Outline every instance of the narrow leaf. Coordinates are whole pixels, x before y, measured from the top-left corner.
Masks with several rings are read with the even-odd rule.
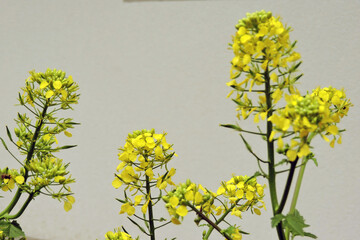
[[[227,128],[233,129],[237,131],[240,131],[241,133],[242,130],[239,126],[231,124],[220,124],[220,126]]]
[[[128,217],[129,220],[140,229],[143,233],[148,234],[139,224],[130,218]]]
[[[8,149],[3,139],[1,137],[0,140],[1,140],[4,147],[8,152]]]
[[[12,138],[9,128],[6,126],[7,134],[10,140],[13,141]]]
[[[249,144],[242,135],[241,133],[240,135],[247,149],[251,152],[252,152],[252,149],[250,145]]]
[[[305,232],[304,235],[305,236],[315,239],[317,239],[317,236],[311,233],[307,232]]]

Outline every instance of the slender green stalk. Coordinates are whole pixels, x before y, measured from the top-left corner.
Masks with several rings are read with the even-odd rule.
[[[303,178],[306,165],[306,161],[307,161],[304,157],[302,160],[302,165],[300,169],[299,173],[295,187],[294,193],[291,204],[289,212],[289,214],[293,214],[295,211],[296,206],[299,194],[302,181]],[[286,239],[289,239],[289,236],[290,234],[288,229],[286,229]]]
[[[150,178],[149,180],[149,178],[146,174],[146,192],[149,199],[148,209],[149,215],[149,220],[150,234],[150,238],[151,240],[155,240],[155,231],[154,222],[153,211],[153,207],[151,199]]]
[[[273,130],[273,126],[271,121],[267,121],[267,129],[266,133],[267,139],[268,162],[268,178],[270,194],[272,206],[273,214],[275,217],[278,207],[278,202],[276,186],[275,160],[274,151],[274,141],[270,141],[270,136]],[[265,85],[265,92],[267,108],[267,120],[272,116],[272,106],[273,108],[272,102],[271,91],[270,78],[268,68],[267,66],[264,73]],[[283,229],[281,221],[276,227],[279,240],[285,240],[285,235]]]
[[[222,230],[217,224],[212,221],[206,216],[195,207],[193,205],[189,204],[188,206],[194,211],[195,211],[197,215],[198,215],[209,224],[212,228],[216,230],[228,240],[233,240],[227,233],[223,232],[222,231]],[[202,239],[207,239],[206,236]]]
[[[276,214],[278,214],[282,213],[283,210],[286,203],[291,185],[294,175],[296,167],[298,161],[298,157],[297,156],[296,160],[290,163],[291,164],[289,173],[286,184],[285,186],[283,195],[279,206],[276,212]]]
[[[45,118],[48,107],[48,102],[46,102],[44,107],[38,124],[35,130],[35,132],[33,136],[31,145],[28,153],[26,158],[25,165],[26,166],[32,158],[34,153],[36,142],[43,124],[44,118]],[[19,200],[22,194],[22,189],[18,188],[12,200],[9,204],[0,214],[0,220],[5,214],[9,214],[13,209]],[[25,183],[28,177],[28,171],[26,167],[25,168],[25,172],[24,176],[25,182],[24,180]]]
[[[12,215],[5,214],[3,217],[7,219],[16,219],[20,217],[23,213],[33,198],[35,194],[33,193],[31,193],[26,200],[21,208],[16,214]]]

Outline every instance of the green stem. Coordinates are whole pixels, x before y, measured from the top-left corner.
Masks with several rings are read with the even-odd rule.
[[[275,160],[274,151],[274,141],[269,141],[273,128],[272,121],[267,121],[267,129],[266,135],[267,139],[268,162],[268,179],[270,194],[271,201],[272,205],[273,214],[275,217],[278,207],[278,202],[276,186]],[[265,85],[265,90],[267,109],[267,120],[272,116],[272,109],[273,105],[272,104],[271,89],[269,71],[267,66],[264,73]],[[281,221],[276,227],[279,240],[285,240],[285,235],[283,229]]]
[[[149,224],[150,230],[150,238],[151,240],[155,240],[155,231],[154,222],[153,211],[153,207],[151,197],[150,181],[148,176],[146,174],[146,191],[149,201],[148,207],[149,217]]]
[[[39,120],[39,123],[36,128],[35,132],[33,136],[32,141],[29,152],[28,152],[25,163],[25,172],[24,176],[25,182],[24,180],[25,183],[28,177],[28,171],[26,167],[26,166],[32,158],[34,153],[36,142],[40,132],[48,107],[48,102],[46,102]],[[12,200],[9,204],[0,214],[0,219],[2,219],[5,214],[9,214],[13,209],[19,200],[22,194],[22,189],[18,188]],[[26,206],[27,207],[28,203]]]
[[[21,208],[17,213],[13,215],[5,214],[3,217],[7,219],[16,219],[21,216],[33,198],[35,194],[33,193],[31,193],[26,200]]]
[[[194,211],[195,211],[198,216],[200,216],[200,218],[206,221],[212,228],[216,230],[228,240],[233,240],[227,233],[223,232],[221,228],[215,223],[211,221],[208,217],[198,210],[197,208],[190,204],[188,204],[189,207]],[[203,240],[207,239],[208,238],[203,238]]]
[[[293,214],[295,211],[296,206],[299,194],[302,181],[303,178],[306,165],[306,161],[307,161],[304,157],[302,160],[302,165],[300,169],[299,173],[295,187],[294,193],[291,204],[289,212],[289,214]],[[290,234],[288,229],[286,229],[286,239],[289,239],[289,236]]]
[[[298,156],[294,161],[289,164],[291,164],[289,173],[286,184],[285,186],[283,195],[279,206],[276,212],[276,214],[278,214],[282,213],[283,210],[286,203],[291,185],[294,175],[298,159]]]

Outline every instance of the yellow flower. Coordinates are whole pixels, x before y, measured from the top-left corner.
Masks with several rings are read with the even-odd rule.
[[[188,211],[186,207],[187,206],[182,205],[178,207],[176,211],[176,212],[178,215],[183,217],[187,215]]]
[[[130,217],[131,216],[135,213],[135,208],[128,202],[126,203],[124,203],[121,207],[120,213],[119,214],[127,213]]]

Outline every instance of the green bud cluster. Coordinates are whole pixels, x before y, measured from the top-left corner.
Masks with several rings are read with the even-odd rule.
[[[155,129],[147,130],[148,129],[144,129],[140,130],[136,130],[132,132],[134,133],[129,133],[128,136],[130,138],[136,138],[136,137],[145,133],[149,133],[153,134],[155,133]]]
[[[30,171],[37,175],[41,175],[43,177],[48,179],[52,179],[56,177],[57,176],[63,176],[67,174],[66,167],[63,163],[62,159],[60,159],[50,156],[49,156],[41,161],[38,160],[40,159],[35,159],[31,160],[29,164],[27,166]]]
[[[319,109],[320,105],[317,98],[315,98],[309,95],[306,95],[306,96],[300,99],[295,103],[297,104],[290,104],[288,110],[289,108],[288,114],[292,116],[306,117],[312,124],[316,124],[321,121],[321,118],[319,113]]]
[[[247,13],[245,18],[239,20],[238,24],[235,26],[237,30],[238,29],[241,27],[244,27],[250,29],[258,29],[258,25],[267,21],[272,17],[272,12],[267,12],[263,10],[252,13]]]

